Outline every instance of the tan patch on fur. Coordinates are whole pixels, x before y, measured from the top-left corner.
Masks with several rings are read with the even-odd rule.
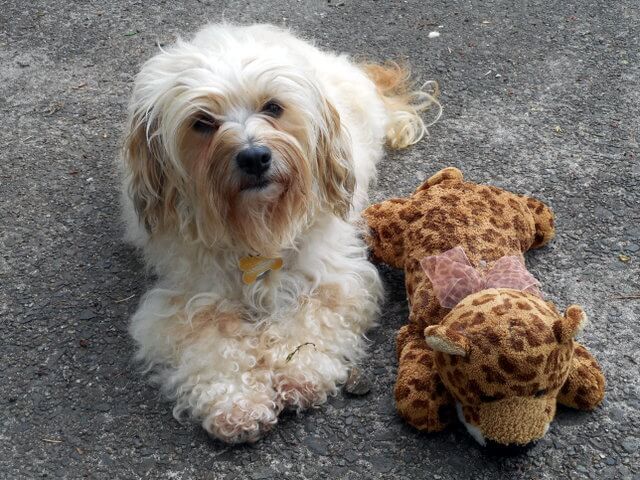
[[[342,288],[337,284],[323,284],[316,289],[313,296],[318,299],[324,307],[328,308],[331,310],[337,310],[341,305],[345,305],[346,301]]]
[[[161,230],[174,223],[177,219],[176,203],[178,198],[176,175],[164,159],[166,155],[162,146],[157,137],[148,137],[155,132],[157,125],[149,126],[145,119],[137,114],[130,119],[129,131],[124,144],[124,160],[131,173],[129,193],[132,199],[135,209],[146,229],[150,232]]]

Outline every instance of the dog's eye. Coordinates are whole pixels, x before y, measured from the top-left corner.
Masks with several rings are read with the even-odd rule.
[[[192,125],[192,129],[197,132],[203,134],[208,134],[212,133],[217,129],[218,125],[215,120],[209,117],[203,117],[197,117],[194,121]]]
[[[547,392],[547,389],[542,389],[535,392],[534,396],[537,398],[544,396]]]
[[[284,108],[277,103],[273,101],[269,101],[262,107],[261,112],[275,118],[279,117],[282,113]]]

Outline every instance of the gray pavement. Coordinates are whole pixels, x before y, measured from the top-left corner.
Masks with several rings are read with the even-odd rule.
[[[199,479],[264,478],[365,479],[382,478],[477,479],[640,478],[639,298],[616,298],[640,293],[640,55],[640,6],[636,0],[596,0],[343,1],[207,1],[38,1],[2,0],[0,12],[0,478],[138,478]],[[469,179],[539,196],[555,208],[559,236],[547,249],[529,255],[530,265],[549,297],[563,307],[573,302],[583,304],[592,321],[582,338],[602,363],[608,382],[605,403],[592,414],[560,409],[547,437],[523,457],[503,458],[486,456],[458,424],[438,435],[421,434],[407,427],[396,415],[392,395],[396,367],[393,336],[408,316],[401,273],[381,267],[388,293],[380,327],[371,333],[371,355],[363,368],[374,384],[370,395],[356,398],[340,395],[312,413],[286,416],[266,439],[253,446],[230,447],[210,440],[195,425],[180,425],[171,417],[171,409],[143,379],[131,361],[132,344],[126,333],[128,318],[150,281],[133,250],[121,243],[114,162],[133,78],[140,64],[157,51],[156,43],[168,44],[205,23],[222,19],[286,24],[325,47],[372,59],[407,58],[420,80],[437,79],[442,85],[443,118],[416,148],[392,154],[384,161],[374,199],[408,193],[422,178],[447,165],[459,166]],[[440,31],[440,38],[427,38],[430,31]]]

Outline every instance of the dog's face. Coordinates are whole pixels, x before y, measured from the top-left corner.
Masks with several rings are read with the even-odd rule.
[[[233,41],[224,48],[205,48],[183,42],[147,62],[138,76],[132,102],[130,131],[126,143],[125,160],[130,173],[131,195],[139,215],[150,232],[175,231],[211,246],[221,244],[272,256],[292,244],[320,211],[343,216],[348,212],[354,187],[354,176],[349,140],[335,108],[329,103],[304,58],[289,53],[287,46],[269,47],[254,43],[249,49]]]

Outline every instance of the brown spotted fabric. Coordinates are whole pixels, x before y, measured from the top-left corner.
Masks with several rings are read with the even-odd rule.
[[[553,304],[533,294],[506,288],[491,288],[468,296],[451,310],[441,307],[420,262],[425,258],[461,246],[473,267],[489,267],[503,256],[521,256],[527,250],[545,245],[554,237],[553,214],[547,206],[535,199],[510,193],[497,188],[465,182],[459,169],[447,168],[430,178],[408,198],[390,200],[370,206],[363,214],[370,227],[369,242],[374,259],[405,270],[406,286],[410,309],[410,323],[401,328],[397,338],[399,366],[395,395],[399,412],[413,427],[428,431],[442,430],[450,420],[457,403],[467,425],[477,428],[484,438],[503,444],[524,444],[542,437],[554,416],[557,402],[579,409],[592,409],[601,402],[604,394],[604,378],[597,363],[588,351],[573,339],[586,317],[580,307],[571,305],[562,316]]]

